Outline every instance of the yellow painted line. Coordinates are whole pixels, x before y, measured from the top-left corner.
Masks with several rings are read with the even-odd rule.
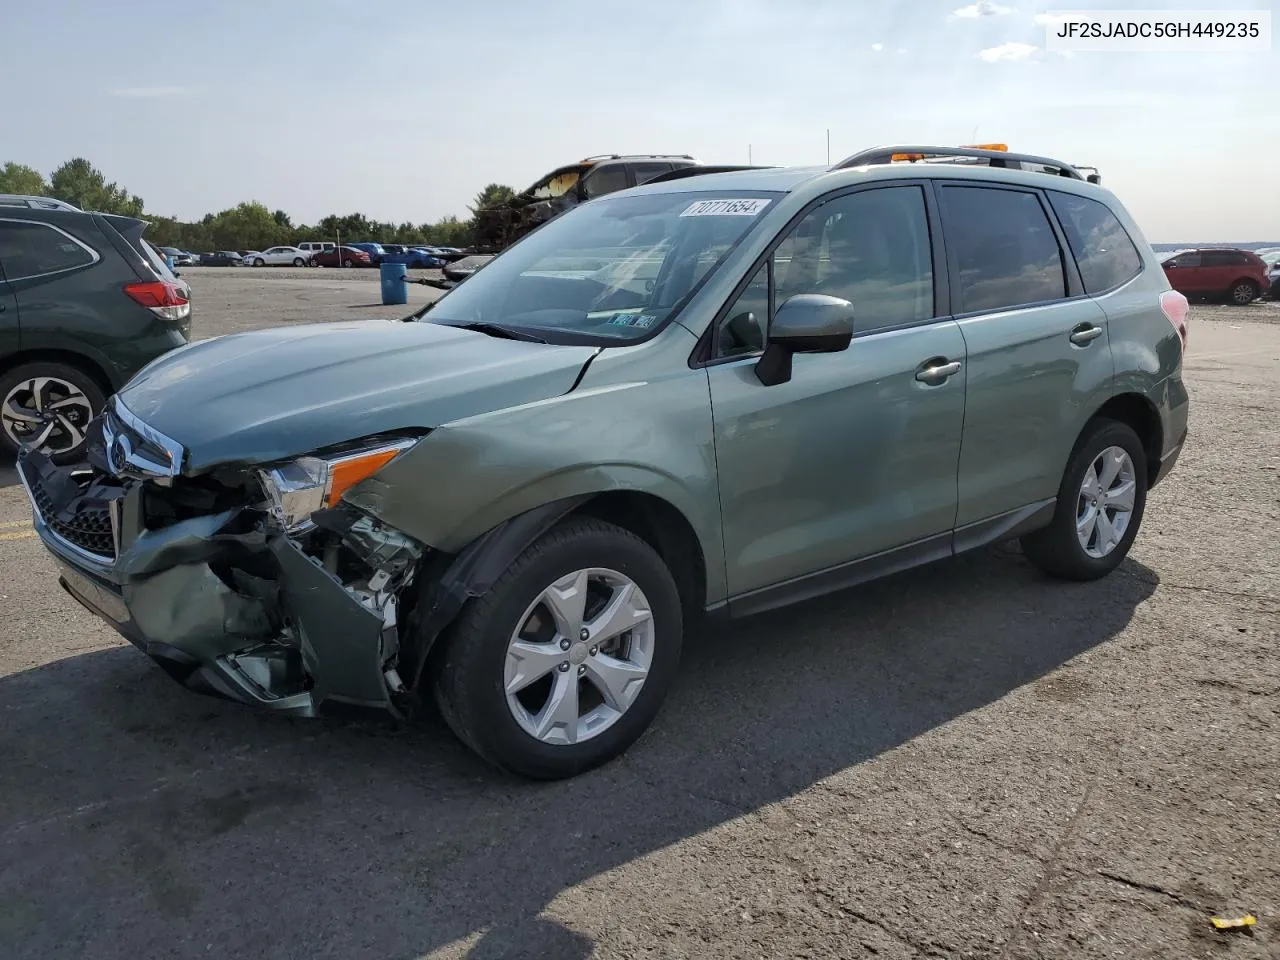
[[[26,520],[14,521],[0,522],[0,529],[12,529],[30,526],[32,522],[31,518]]]
[[[0,533],[0,541],[12,541],[35,538],[36,534],[35,529],[24,531]]]

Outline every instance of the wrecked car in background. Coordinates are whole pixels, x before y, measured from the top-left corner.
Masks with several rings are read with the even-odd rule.
[[[613,155],[590,157],[554,170],[523,191],[508,200],[476,211],[474,223],[474,253],[496,253],[555,216],[584,201],[642,184],[677,169],[698,165],[689,155]]]

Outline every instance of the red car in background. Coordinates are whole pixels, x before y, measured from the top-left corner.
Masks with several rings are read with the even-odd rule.
[[[1183,251],[1163,261],[1162,266],[1173,288],[1188,297],[1222,299],[1237,305],[1247,305],[1269,290],[1271,286],[1267,264],[1255,254],[1249,251],[1231,248],[1203,248]]]
[[[366,251],[350,246],[343,247],[314,252],[309,261],[311,266],[337,267],[372,267],[372,261],[370,256]]]

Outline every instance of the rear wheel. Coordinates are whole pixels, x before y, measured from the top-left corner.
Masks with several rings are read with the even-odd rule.
[[[1258,297],[1260,292],[1257,284],[1249,280],[1245,280],[1234,283],[1228,292],[1228,299],[1230,303],[1241,306],[1250,304]]]
[[[307,265],[303,258],[299,257],[295,257],[292,264],[296,267],[301,267]]]
[[[471,602],[433,655],[432,682],[441,713],[457,736],[488,761],[504,769],[533,779],[558,779],[584,772],[621,754],[642,734],[658,711],[676,672],[682,639],[681,605],[672,575],[650,546],[626,530],[594,519],[580,519],[555,527],[523,552],[485,595]]]
[[[348,258],[343,260],[343,266],[349,268],[354,267],[354,261]]]
[[[1021,539],[1026,558],[1052,576],[1073,580],[1092,580],[1106,575],[1116,568],[1127,555],[1138,532],[1144,512],[1147,489],[1147,462],[1144,448],[1136,433],[1127,424],[1099,417],[1089,425],[1075,447],[1060,486],[1054,517],[1049,526]]]
[[[95,379],[78,368],[62,363],[36,362],[22,365],[0,376],[0,442],[9,452],[16,452],[23,445],[33,446],[59,463],[75,463],[82,457],[86,430],[90,422],[104,408],[105,395]]]

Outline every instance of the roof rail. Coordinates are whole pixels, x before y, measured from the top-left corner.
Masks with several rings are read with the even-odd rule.
[[[684,159],[693,160],[694,158],[688,154],[635,154],[621,155],[617,154],[590,156],[578,162],[584,163],[608,160],[625,159]]]
[[[896,145],[871,148],[852,155],[831,166],[832,171],[862,166],[892,163],[897,155],[917,155],[908,162],[923,160],[930,162],[954,162],[958,160],[986,160],[990,166],[998,167],[1012,166],[1016,169],[1022,169],[1023,163],[1056,169],[1061,176],[1081,180],[1087,179],[1072,165],[1055,159],[1033,155],[962,147],[914,145]]]
[[[694,166],[679,168],[669,172],[661,174],[644,181],[643,185],[665,182],[696,176],[718,173],[742,171],[746,170],[773,169],[773,167],[763,166],[735,165],[710,165],[706,166]]]
[[[79,208],[67,202],[52,197],[42,196],[7,194],[0,194],[0,207],[19,207],[82,212]]]

